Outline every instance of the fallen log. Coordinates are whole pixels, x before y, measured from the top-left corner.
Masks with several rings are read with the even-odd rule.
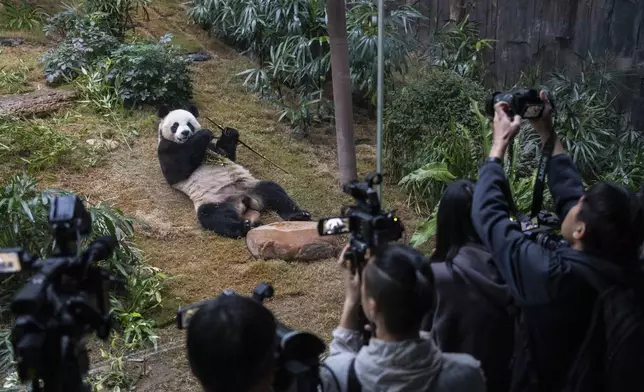
[[[76,95],[75,91],[65,90],[61,90],[45,89],[24,94],[19,94],[4,96],[0,96],[0,117],[38,115],[50,112],[67,106],[71,104]]]

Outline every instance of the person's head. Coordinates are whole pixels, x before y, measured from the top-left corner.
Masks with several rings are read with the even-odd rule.
[[[260,303],[250,298],[234,295],[221,295],[198,311],[191,319],[187,333],[187,347],[189,363],[193,372],[206,392],[261,392],[268,391],[272,383],[275,370],[276,328],[276,321],[272,313]]]
[[[471,213],[475,182],[470,180],[457,180],[449,185],[446,189],[440,201],[436,218],[436,244],[435,249],[431,257],[432,260],[447,261],[451,261],[456,255],[461,247],[468,243],[481,243],[472,222]]]
[[[367,318],[377,325],[376,336],[381,337],[384,332],[389,336],[401,339],[417,336],[423,319],[432,306],[434,297],[433,286],[433,275],[428,262],[422,254],[409,246],[398,244],[392,244],[376,254],[365,267],[362,276],[361,296],[363,309]]]
[[[620,185],[604,182],[598,182],[589,188],[567,215],[562,223],[562,234],[572,247],[594,255],[623,266],[630,266],[638,257],[639,250],[644,239],[644,209],[639,198],[635,193]]]

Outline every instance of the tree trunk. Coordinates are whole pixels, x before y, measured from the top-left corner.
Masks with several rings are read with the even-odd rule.
[[[356,158],[353,121],[353,115],[347,35],[346,22],[346,9],[344,0],[328,0],[327,5],[329,38],[330,42],[333,91],[334,104],[340,180],[342,185],[357,178]]]

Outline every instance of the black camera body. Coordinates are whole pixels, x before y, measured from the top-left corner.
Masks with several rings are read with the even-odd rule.
[[[394,211],[382,211],[378,194],[374,186],[380,184],[383,177],[377,173],[369,173],[363,183],[355,180],[348,183],[343,186],[344,193],[351,195],[357,203],[353,206],[346,206],[342,208],[340,217],[321,219],[318,224],[318,233],[323,236],[350,233],[350,239],[351,249],[344,255],[352,261],[352,269],[361,271],[364,260],[364,255],[368,249],[378,249],[390,242],[394,242],[401,238],[404,231],[404,227]]]
[[[506,102],[509,106],[508,116],[512,117],[518,115],[525,119],[536,119],[542,116],[545,107],[545,103],[540,97],[539,91],[535,89],[521,88],[507,92],[495,92],[486,100],[485,111],[488,116],[494,117],[495,110],[494,106],[500,102]],[[548,99],[554,108],[554,101],[550,96]]]
[[[569,246],[568,242],[560,235],[555,233],[555,230],[560,227],[560,222],[557,216],[551,212],[541,211],[536,218],[536,223],[533,221],[526,217],[520,220],[521,228],[524,235],[542,247],[553,251],[559,249],[564,248]]]
[[[278,367],[273,384],[273,390],[277,392],[288,391],[301,392],[318,391],[320,357],[324,352],[326,348],[325,342],[312,333],[296,331],[277,320],[276,338],[279,343],[277,347],[276,358],[278,358]],[[178,329],[187,329],[191,318],[199,309],[212,300],[206,300],[179,308],[176,318]],[[260,283],[254,289],[252,298],[261,303],[267,298],[273,298],[274,290],[270,284]],[[233,290],[226,290],[220,295],[237,295]]]
[[[76,195],[57,196],[51,200],[49,222],[55,237],[55,252],[52,258],[39,260],[18,249],[0,250],[0,273],[13,273],[34,270],[35,274],[15,296],[11,304],[11,310],[16,319],[12,332],[12,341],[20,379],[24,382],[31,381],[33,391],[91,391],[85,379],[89,366],[87,351],[85,347],[85,336],[94,331],[99,338],[106,340],[111,330],[109,310],[109,283],[114,280],[108,273],[92,263],[109,257],[117,244],[115,239],[108,237],[100,238],[90,243],[85,251],[79,252],[80,241],[91,233],[91,216]]]

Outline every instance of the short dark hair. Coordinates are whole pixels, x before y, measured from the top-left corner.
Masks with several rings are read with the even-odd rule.
[[[430,309],[434,301],[433,282],[433,275],[428,260],[418,251],[408,246],[400,244],[393,244],[376,253],[374,261],[366,266],[363,275],[366,296],[375,300],[379,312],[383,315],[385,326],[390,333],[399,334],[407,334],[419,331],[422,320]]]
[[[272,313],[260,303],[250,298],[236,295],[221,295],[200,309],[191,319],[187,333],[187,347],[189,363],[193,372],[207,392],[243,392],[254,386],[273,369],[276,344],[276,321]]]
[[[578,215],[578,219],[584,222],[586,227],[583,242],[585,251],[624,267],[634,267],[639,257],[640,248],[644,239],[644,209],[638,195],[623,186],[607,182],[598,182],[592,186],[585,192]]]
[[[471,180],[463,179],[454,182],[448,185],[440,201],[436,218],[436,244],[435,249],[431,257],[432,261],[442,261],[451,262],[461,248],[468,243],[472,242],[477,243],[482,243],[475,229],[471,218],[471,214],[475,182]]]

